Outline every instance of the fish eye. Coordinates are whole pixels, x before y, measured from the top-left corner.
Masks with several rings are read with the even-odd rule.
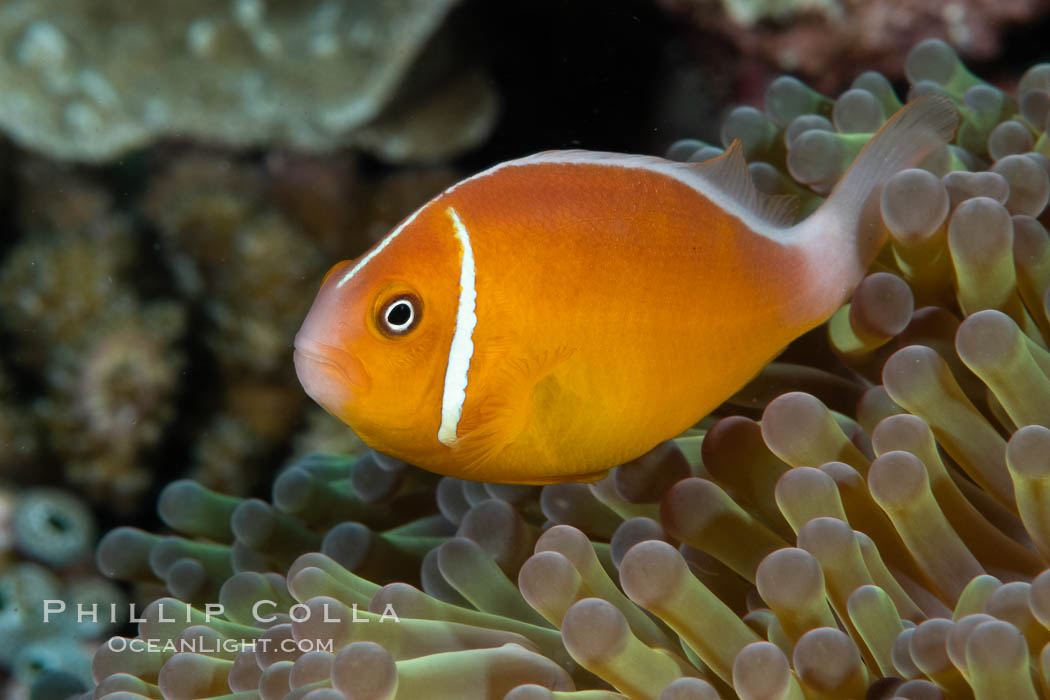
[[[420,319],[422,309],[418,298],[410,294],[403,294],[393,298],[384,304],[379,311],[378,318],[378,325],[383,332],[389,335],[398,336],[403,335],[415,328]]]

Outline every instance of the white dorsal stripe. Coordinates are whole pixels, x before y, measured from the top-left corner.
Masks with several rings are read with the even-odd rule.
[[[352,269],[344,276],[336,286],[340,288],[353,277],[361,269],[388,246],[408,225],[412,223],[424,207],[422,207],[414,212],[398,226],[385,237],[378,245],[354,265]]]
[[[782,235],[788,231],[771,225],[725,192],[697,173],[688,165],[651,156],[572,150],[542,152],[521,158],[500,163],[454,184],[443,192],[441,196],[448,195],[467,183],[487,177],[503,169],[546,163],[557,164],[594,165],[644,170],[661,174],[687,185],[745,223],[752,231],[782,242],[790,241],[790,237]],[[417,210],[396,228],[352,268],[336,286],[340,288],[372,259],[381,252],[425,209],[426,205]]]
[[[454,208],[449,207],[446,211],[452,222],[462,250],[458,304],[455,325],[446,368],[441,407],[441,421],[438,433],[438,441],[451,447],[456,442],[458,426],[465,402],[469,368],[474,350],[473,333],[477,323],[476,308],[475,263],[469,234]]]
[[[703,165],[682,163],[653,156],[581,150],[551,150],[537,153],[517,159],[500,163],[465,179],[446,189],[443,194],[450,194],[467,183],[487,177],[507,168],[544,164],[589,165],[648,171],[668,177],[688,186],[714,203],[727,213],[739,219],[754,232],[780,242],[791,242],[790,228],[772,225],[701,174]]]

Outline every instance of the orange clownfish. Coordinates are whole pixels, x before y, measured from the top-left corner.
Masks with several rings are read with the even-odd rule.
[[[793,226],[791,203],[756,192],[738,143],[718,158],[702,163],[677,163],[653,157],[574,151],[546,152],[497,165],[446,190],[412,214],[360,259],[338,263],[329,272],[295,340],[295,369],[307,393],[375,449],[431,471],[473,480],[532,483],[593,479],[689,428],[741,387],[797,336],[825,321],[851,295],[886,238],[880,221],[867,210],[882,184],[897,171],[914,166],[950,139],[959,118],[949,99],[932,95],[914,101],[892,117],[869,143],[819,209]]]

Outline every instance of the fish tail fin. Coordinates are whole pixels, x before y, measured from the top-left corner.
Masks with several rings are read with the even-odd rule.
[[[950,141],[959,122],[958,111],[950,99],[941,95],[927,95],[912,101],[890,118],[865,146],[822,205],[812,215],[789,231],[788,239],[805,252],[809,264],[807,273],[821,278],[815,290],[813,326],[822,322],[847,300],[866,273],[885,241],[887,232],[881,222],[879,194],[886,181],[899,171],[917,166],[930,154]]]

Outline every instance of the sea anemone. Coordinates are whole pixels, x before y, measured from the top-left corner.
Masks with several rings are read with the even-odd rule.
[[[1031,68],[1012,97],[972,76],[943,41],[919,43],[907,60],[911,96],[939,91],[955,100],[964,121],[954,143],[885,184],[878,204],[889,241],[867,278],[825,327],[805,337],[695,431],[660,446],[595,483],[534,487],[485,484],[435,477],[371,451],[357,458],[305,456],[277,477],[271,503],[224,496],[185,480],[163,491],[158,512],[175,534],[156,535],[123,527],[104,537],[97,556],[104,573],[168,592],[145,609],[136,640],[115,638],[95,655],[96,697],[376,699],[496,699],[879,698],[1038,698],[1050,691],[1050,322],[1050,236],[1046,233],[1050,64]],[[722,140],[742,139],[756,184],[766,192],[797,194],[805,212],[815,207],[882,122],[902,104],[884,77],[868,72],[835,101],[789,77],[769,87],[764,111],[740,107],[727,117]],[[703,161],[719,148],[690,140],[672,145],[670,157]]]
[[[95,541],[96,523],[86,505],[73,494],[56,489],[40,488],[4,494],[10,521],[3,524],[10,532],[8,545],[24,560],[11,560],[6,556],[0,578],[0,665],[19,683],[36,691],[39,684],[59,693],[40,697],[65,697],[89,687],[91,680],[91,659],[100,638],[110,635],[116,626],[111,620],[110,608],[125,608],[124,595],[117,586],[87,567]]]

